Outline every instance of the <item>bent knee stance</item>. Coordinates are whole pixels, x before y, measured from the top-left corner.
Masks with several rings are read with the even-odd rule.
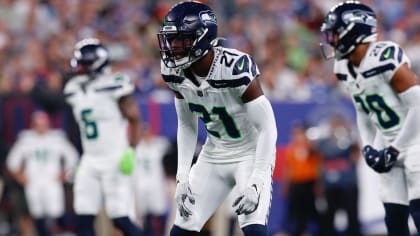
[[[409,211],[409,207],[405,205],[390,203],[384,203],[385,211],[385,221],[389,236],[408,236],[409,234],[408,221]]]
[[[268,236],[268,230],[266,225],[255,224],[251,224],[251,225],[246,226],[242,228],[242,232],[243,231],[245,236]]]

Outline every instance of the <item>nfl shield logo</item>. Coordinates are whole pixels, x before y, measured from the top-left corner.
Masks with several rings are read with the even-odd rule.
[[[201,90],[197,90],[197,95],[201,97],[203,96],[203,92]]]

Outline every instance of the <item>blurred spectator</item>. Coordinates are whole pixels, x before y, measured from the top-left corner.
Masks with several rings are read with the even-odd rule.
[[[172,196],[169,196],[168,187],[168,181],[165,174],[163,164],[163,158],[169,147],[170,143],[165,137],[159,136],[152,130],[146,126],[140,142],[136,147],[137,165],[135,176],[136,198],[137,211],[143,224],[143,232],[145,236],[159,236],[164,235],[167,215],[169,211],[169,203],[172,199]]]
[[[287,194],[288,204],[288,219],[290,220],[289,229],[291,236],[302,236],[306,231],[311,231],[313,235],[318,235],[319,215],[315,205],[316,197],[320,194],[319,177],[319,172],[321,157],[316,148],[306,136],[306,128],[302,125],[295,125],[292,130],[290,143],[287,145],[285,153],[285,186],[284,193]]]
[[[356,165],[360,155],[360,151],[356,140],[352,135],[350,123],[338,114],[329,118],[326,128],[327,132],[326,136],[319,141],[318,148],[324,158],[322,176],[324,191],[327,207],[326,211],[323,218],[322,233],[330,236],[341,235],[335,227],[335,219],[337,211],[341,209],[345,211],[347,219],[347,228],[344,235],[361,236],[361,231],[358,215],[358,185],[357,180]]]
[[[419,24],[414,27],[413,27],[411,40],[407,43],[405,52],[406,50],[407,55],[411,60],[411,64],[413,72],[420,76],[420,22]]]
[[[77,163],[78,153],[65,137],[64,133],[59,130],[50,130],[48,114],[40,111],[33,113],[31,129],[20,132],[18,139],[11,149],[7,159],[7,166],[11,174],[18,183],[24,187],[26,199],[29,209],[31,215],[35,221],[35,227],[38,235],[52,235],[53,228],[56,224],[59,217],[63,216],[65,208],[64,189],[63,182],[70,179]]]

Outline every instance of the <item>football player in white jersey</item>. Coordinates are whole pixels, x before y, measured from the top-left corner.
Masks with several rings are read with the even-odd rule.
[[[31,129],[22,131],[7,157],[7,167],[12,175],[24,188],[26,200],[28,204],[29,211],[35,222],[35,228],[38,235],[51,235],[51,227],[58,222],[55,221],[64,214],[65,208],[65,202],[63,182],[70,180],[76,166],[78,158],[78,154],[76,150],[66,138],[63,131],[50,129],[48,116],[45,112],[37,111],[32,116]],[[53,224],[46,224],[50,222]]]
[[[145,125],[141,141],[136,147],[137,167],[135,171],[135,178],[136,200],[137,211],[143,223],[143,230],[145,235],[155,236],[164,235],[166,220],[166,216],[170,209],[168,196],[169,180],[166,178],[163,163],[163,158],[170,146],[170,142],[164,136],[159,136],[149,127]]]
[[[410,62],[403,50],[398,44],[388,41],[376,41],[377,35],[377,21],[375,13],[371,8],[356,1],[347,1],[337,5],[329,11],[320,30],[324,33],[326,42],[320,44],[325,58],[335,58],[334,71],[338,79],[350,94],[357,112],[357,123],[363,147],[363,155],[368,165],[380,175],[380,196],[384,204],[385,212],[385,221],[389,236],[409,235],[408,222],[408,216],[411,215],[419,233],[420,226],[420,121],[417,117],[420,111],[420,88],[416,80],[416,76],[410,69]],[[326,49],[332,46],[331,55]]]
[[[203,226],[228,195],[234,186],[238,187],[238,194],[233,205],[237,214],[240,226],[246,236],[267,235],[267,221],[271,200],[271,180],[276,148],[277,131],[273,111],[270,103],[261,90],[258,78],[260,73],[252,58],[247,54],[237,50],[217,46],[217,23],[215,13],[205,4],[193,1],[178,3],[168,12],[158,35],[161,52],[161,73],[169,88],[175,92],[175,104],[178,120],[177,144],[178,148],[177,184],[175,196],[178,210],[170,236],[193,235],[201,230]],[[207,134],[207,138],[196,163],[191,167],[194,152],[197,142],[197,127],[198,117],[203,121]]]
[[[131,178],[135,162],[135,156],[133,148],[139,142],[141,120],[137,104],[132,94],[135,85],[126,74],[113,73],[109,65],[109,55],[107,49],[97,39],[90,38],[82,40],[76,44],[71,64],[78,75],[70,79],[64,89],[64,94],[68,103],[72,106],[74,116],[79,126],[82,141],[83,153],[79,167],[75,177],[74,194],[74,206],[77,217],[77,235],[94,235],[93,220],[104,202],[107,214],[111,219],[114,225],[126,235],[140,235],[139,230],[128,217],[133,196]],[[131,128],[128,133],[128,124]]]

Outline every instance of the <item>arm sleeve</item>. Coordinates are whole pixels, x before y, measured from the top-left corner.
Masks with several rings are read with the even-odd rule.
[[[247,103],[246,104],[247,113],[250,120],[254,125],[257,129],[259,133],[257,142],[256,153],[256,157],[254,169],[251,178],[259,178],[272,169],[274,164],[275,158],[277,135],[277,129],[273,110],[270,103],[267,98],[263,95]],[[263,179],[259,179],[256,181],[263,181]]]
[[[177,173],[177,180],[185,182],[188,181],[188,177],[190,170],[195,149],[197,143],[198,127],[198,120],[196,116],[190,111],[187,104],[184,99],[175,98],[175,106],[178,120],[177,133],[178,160]]]
[[[420,114],[420,103],[417,101],[420,101],[420,86],[416,85],[411,87],[405,91],[399,94],[399,96],[408,109],[406,116],[399,132],[397,136],[391,145],[398,149],[418,143],[420,139],[420,126],[418,123],[418,114]]]

